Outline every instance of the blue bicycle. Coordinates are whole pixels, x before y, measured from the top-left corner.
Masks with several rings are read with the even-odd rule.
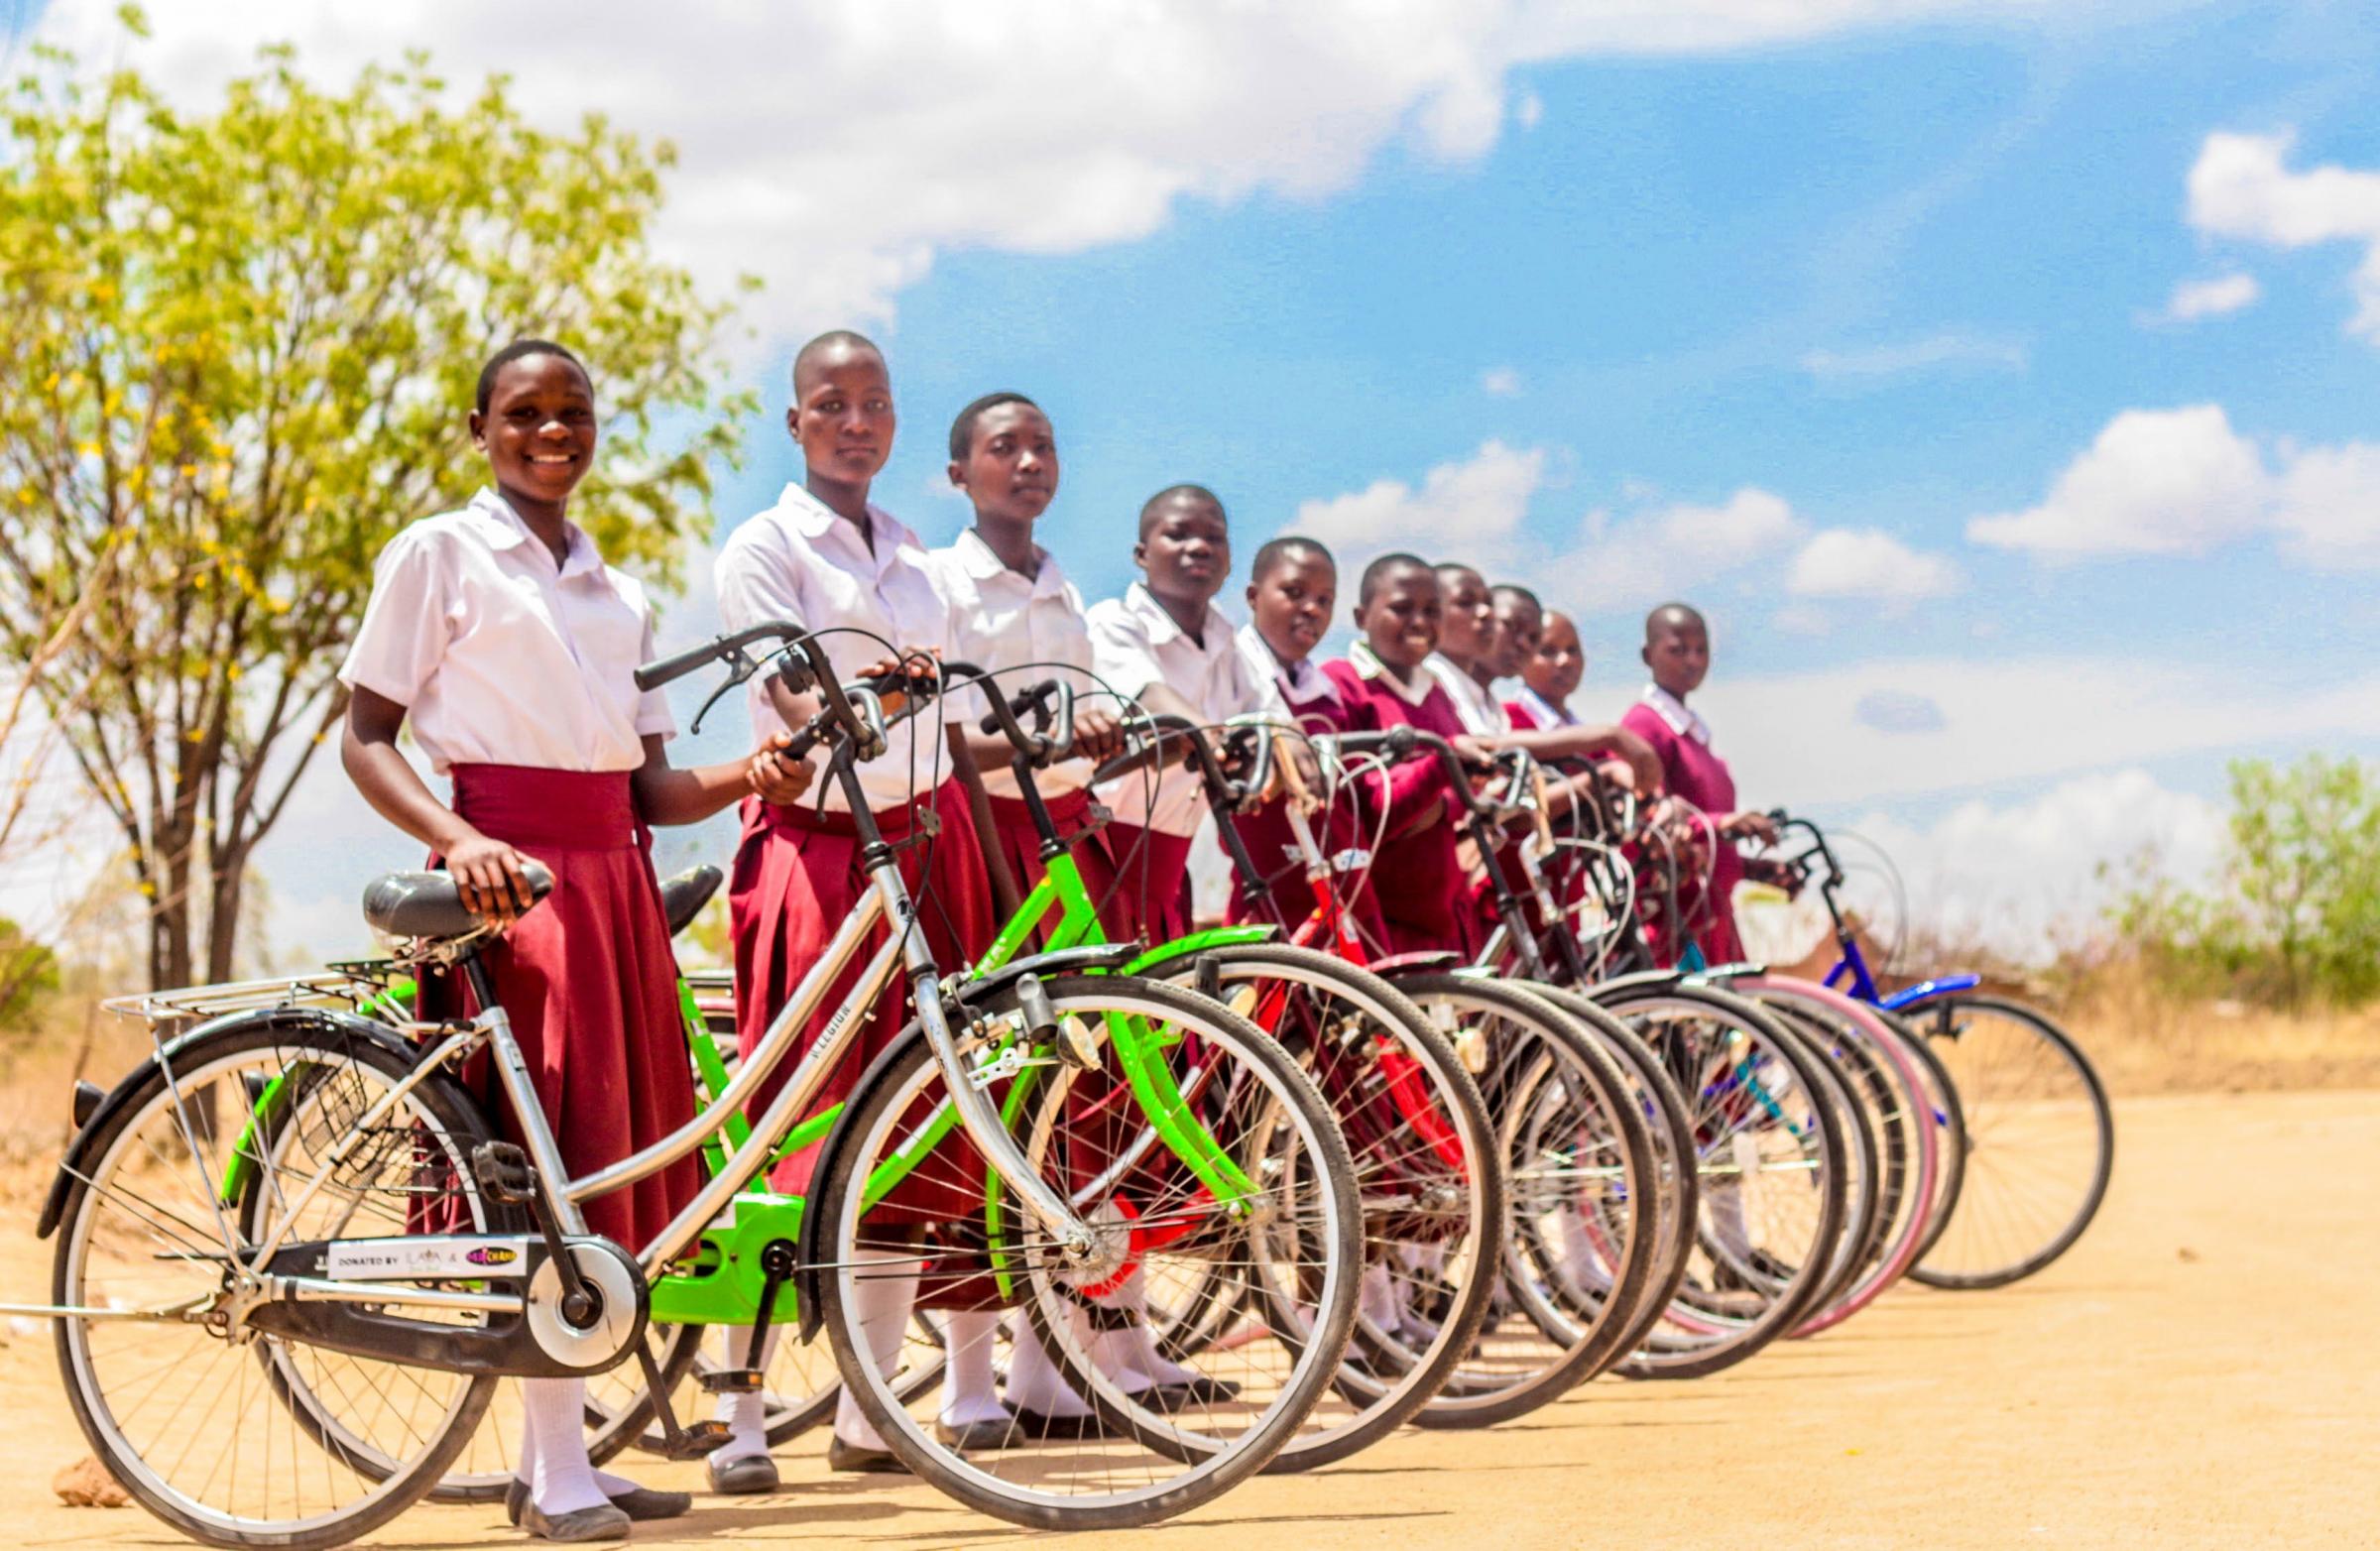
[[[1815,879],[1832,922],[1840,956],[1824,984],[1901,1017],[1943,1067],[1963,1115],[1964,1166],[1911,1275],[1925,1285],[1962,1290],[2004,1286],[2042,1270],[2078,1242],[2104,1199],[2112,1168],[2115,1129],[2102,1082],[2077,1042],[2047,1015],[2023,1004],[1983,992],[1977,974],[1933,977],[1888,993],[1879,987],[1841,899],[1845,875],[1819,826],[1779,810],[1770,815],[1779,828],[1778,849],[1766,860],[1792,878]]]

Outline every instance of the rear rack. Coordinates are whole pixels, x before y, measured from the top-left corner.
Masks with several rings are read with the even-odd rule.
[[[275,978],[197,986],[104,999],[100,1006],[115,1016],[140,1019],[153,1024],[170,1021],[202,1020],[231,1014],[293,1008],[351,1008],[380,985],[359,966],[353,970],[338,970],[309,976]]]

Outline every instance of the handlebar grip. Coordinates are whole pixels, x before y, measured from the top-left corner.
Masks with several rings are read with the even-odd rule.
[[[664,658],[658,658],[638,667],[634,673],[634,680],[640,691],[649,691],[684,676],[717,659],[722,654],[721,641],[715,640]]]
[[[650,690],[681,677],[711,661],[729,658],[752,642],[769,639],[812,645],[801,623],[790,619],[777,619],[720,635],[709,642],[637,667],[632,677],[640,690]]]

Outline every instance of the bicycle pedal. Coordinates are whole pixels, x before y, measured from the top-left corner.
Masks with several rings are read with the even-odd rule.
[[[529,1201],[535,1196],[536,1176],[525,1151],[518,1144],[491,1140],[474,1147],[472,1154],[473,1174],[484,1194],[491,1199],[505,1204],[517,1204]]]
[[[690,1422],[681,1426],[676,1435],[665,1442],[662,1449],[664,1457],[673,1461],[688,1461],[704,1457],[726,1444],[732,1434],[727,1423],[715,1419]]]
[[[719,1370],[702,1373],[698,1380],[702,1391],[712,1394],[734,1394],[757,1393],[765,1386],[763,1370],[746,1368]]]

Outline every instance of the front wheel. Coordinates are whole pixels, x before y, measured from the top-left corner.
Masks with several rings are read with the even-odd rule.
[[[991,1091],[1034,1170],[1104,1232],[1106,1254],[1089,1268],[1069,1264],[1010,1189],[999,1185],[948,1122],[942,1070],[913,1033],[866,1082],[810,1208],[824,1213],[823,1316],[846,1385],[878,1432],[910,1469],[962,1502],[1012,1522],[1043,1529],[1116,1529],[1155,1523],[1213,1499],[1268,1463],[1336,1378],[1356,1315],[1363,1254],[1361,1203],[1353,1164],[1327,1102],[1280,1044],[1220,1005],[1171,986],[1121,975],[1043,981],[1053,1015],[1107,1046],[1091,1071],[1059,1064],[1044,1051]],[[1006,1347],[1006,1394],[996,1413],[950,1443],[934,1396],[903,1393],[917,1328],[907,1306],[940,1307],[985,1325],[975,1348],[991,1366]],[[1223,1306],[1256,1310],[1184,1366],[1158,1353],[1146,1310],[1218,1279]],[[995,1038],[1016,1032],[1015,1014],[1001,1011],[977,1028]]]

